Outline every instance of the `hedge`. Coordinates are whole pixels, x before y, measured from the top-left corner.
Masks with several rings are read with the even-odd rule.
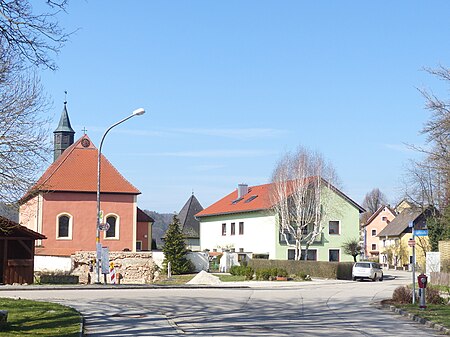
[[[285,269],[290,274],[298,274],[302,273],[314,277],[333,279],[350,280],[352,279],[352,270],[353,262],[336,262],[314,261],[305,261],[283,260],[270,260],[250,259],[248,262],[248,266],[254,269],[256,273],[260,269],[280,268]]]

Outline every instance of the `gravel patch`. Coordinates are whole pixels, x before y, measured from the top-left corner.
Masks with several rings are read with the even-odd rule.
[[[221,284],[219,277],[212,275],[205,271],[200,271],[194,278],[190,280],[187,284],[193,284],[212,285],[216,285]]]

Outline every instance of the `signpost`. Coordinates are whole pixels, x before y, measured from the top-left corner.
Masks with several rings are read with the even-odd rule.
[[[415,236],[428,236],[428,229],[418,229],[414,231]]]

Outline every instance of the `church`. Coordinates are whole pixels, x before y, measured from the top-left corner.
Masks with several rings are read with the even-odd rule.
[[[20,200],[19,222],[28,228],[48,238],[37,242],[36,255],[50,257],[68,257],[80,251],[96,252],[97,220],[97,173],[98,151],[86,133],[74,142],[75,131],[71,128],[66,101],[64,105],[58,126],[54,132],[54,160],[32,188]],[[104,227],[100,234],[100,243],[111,251],[125,251],[134,252],[151,251],[153,219],[137,207],[137,197],[141,192],[123,176],[101,153],[101,182],[100,196]]]

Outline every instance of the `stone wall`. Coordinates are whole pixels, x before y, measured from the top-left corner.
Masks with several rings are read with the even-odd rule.
[[[120,284],[145,284],[152,283],[159,274],[157,271],[158,268],[153,261],[152,252],[109,252],[109,260],[115,264],[116,279],[120,273]],[[95,260],[96,254],[95,252],[90,252],[83,251],[77,252],[72,257],[73,270],[71,274],[79,276],[79,281],[84,284],[95,283],[97,279],[96,271],[95,267],[91,269],[91,263]],[[107,282],[110,283],[110,277],[107,275]],[[101,274],[100,280],[103,282],[104,278]]]

